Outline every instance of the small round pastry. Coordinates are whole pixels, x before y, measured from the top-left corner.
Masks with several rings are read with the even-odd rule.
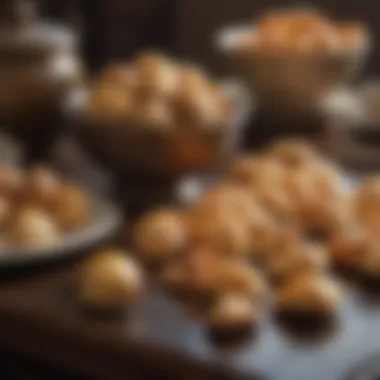
[[[196,87],[201,88],[209,80],[209,76],[206,70],[201,66],[194,63],[184,62],[181,67],[181,75],[180,79],[181,83],[180,84],[181,90],[186,91],[190,87]]]
[[[224,89],[218,84],[207,77],[207,75],[197,68],[184,66],[181,70],[180,83],[177,96],[175,100],[175,105],[178,116],[182,124],[197,128],[202,131],[207,132],[217,131],[221,128],[225,126],[231,109],[229,100],[225,93]]]
[[[245,221],[240,218],[233,212],[225,208],[217,212],[209,213],[189,218],[189,224],[190,232],[192,241],[200,245],[205,245],[224,255],[231,257],[239,257],[247,255],[250,250],[250,234],[249,227]]]
[[[267,215],[263,215],[263,217],[250,227],[251,235],[251,249],[254,256],[259,259],[261,264],[264,258],[265,261],[267,255],[269,255],[273,250],[276,244],[278,236],[278,226],[274,219],[271,218]]]
[[[323,15],[308,9],[301,9],[293,11],[280,11],[272,15],[266,16],[264,20],[259,23],[259,34],[263,43],[273,51],[285,51],[289,52],[304,51],[326,51],[320,47],[329,47],[329,45],[325,46],[327,37],[333,38],[336,34],[332,23]],[[299,43],[306,35],[313,41],[307,50]]]
[[[210,132],[221,129],[220,128],[226,124],[225,109],[222,108],[218,97],[204,84],[202,89],[200,89],[195,86],[189,86],[186,93],[182,93],[182,101],[178,105],[179,114],[182,115],[182,119],[193,127],[198,128],[203,131]]]
[[[303,166],[301,167],[297,167],[290,169],[284,179],[283,188],[286,193],[290,197],[294,200],[294,212],[297,213],[300,208],[306,204],[309,203],[315,199],[314,177],[310,170]]]
[[[332,163],[324,160],[321,160],[308,168],[313,185],[315,194],[315,196],[325,200],[333,201],[349,194],[349,190],[345,187],[341,169]]]
[[[327,276],[307,274],[294,277],[278,290],[275,296],[276,309],[280,311],[293,313],[323,315],[332,313],[339,305],[342,295],[342,291],[338,283]]]
[[[253,198],[245,188],[234,184],[226,183],[228,184],[219,184],[206,191],[196,206],[195,212],[204,213],[216,211],[219,209],[223,209],[228,210],[235,214],[238,217],[243,219],[250,225],[256,223],[257,219],[261,217],[264,211],[260,206]]]
[[[324,229],[336,228],[333,225],[340,225],[345,219],[350,217],[352,206],[351,196],[348,190],[344,188],[340,172],[331,165],[318,162],[318,163],[290,170],[285,180],[284,187],[288,195],[293,201],[293,218],[307,229],[319,228]]]
[[[50,168],[39,166],[31,169],[26,173],[22,196],[22,202],[29,204],[34,204],[49,209],[58,202],[61,195],[62,185],[62,181]]]
[[[187,227],[183,216],[179,211],[167,209],[163,209],[149,213],[142,217],[136,224],[133,229],[132,236],[132,245],[139,256],[145,261],[152,263],[160,263],[182,252],[187,247],[188,239]]]
[[[351,210],[351,206],[349,198],[343,198],[334,202],[329,202],[325,199],[315,200],[301,205],[297,212],[297,220],[304,230],[310,233],[316,233],[321,234],[322,237],[327,237],[334,235],[336,232],[341,230],[352,223],[353,214]]]
[[[87,118],[96,122],[97,121],[114,122],[123,121],[130,118],[135,105],[132,93],[119,84],[109,83],[107,82],[98,84],[92,89],[85,112]]]
[[[357,226],[346,228],[336,234],[331,238],[328,246],[328,250],[331,258],[337,265],[352,269],[358,269],[364,257],[367,254],[369,246],[368,235],[365,230]]]
[[[258,21],[257,27],[258,37],[257,48],[262,51],[273,52],[293,51],[293,44],[294,37],[290,29],[292,20],[289,13],[285,11],[279,11],[277,12],[269,12]]]
[[[175,104],[179,107],[179,110],[188,112],[187,103],[188,99],[193,96],[197,92],[202,91],[206,89],[206,84],[208,81],[208,77],[206,72],[202,68],[192,65],[186,64],[181,66],[179,78],[179,84],[178,93],[176,99],[174,99]]]
[[[296,275],[305,274],[322,273],[328,269],[329,262],[327,253],[323,246],[307,242],[303,242],[288,247],[284,247],[284,251],[271,255],[266,264],[266,271],[275,284],[282,284],[292,279]]]
[[[246,154],[248,155],[241,156],[234,160],[229,168],[229,172],[228,176],[233,180],[234,180],[238,183],[243,184],[248,184],[251,182],[251,178],[255,176],[257,171],[258,163],[260,159],[259,157],[251,154]]]
[[[340,40],[339,36],[334,28],[325,28],[315,32],[311,32],[300,35],[298,37],[295,41],[295,50],[302,52],[326,52],[337,51],[340,47]]]
[[[209,322],[212,327],[218,329],[225,329],[232,330],[244,328],[248,328],[258,323],[259,319],[259,311],[250,298],[242,294],[228,293],[221,296],[216,302],[212,308],[209,315]]]
[[[284,166],[276,160],[264,156],[260,157],[246,156],[238,160],[230,167],[229,178],[249,187],[250,188],[263,188],[271,186],[278,186],[283,182],[286,171]]]
[[[59,229],[54,220],[46,213],[36,208],[28,207],[18,210],[18,212],[12,219],[5,233],[6,240],[13,246],[27,248],[40,248],[49,246],[53,246],[59,241],[60,237]]]
[[[163,284],[171,289],[188,292],[201,296],[214,296],[221,291],[224,279],[223,272],[225,264],[220,255],[213,250],[206,247],[196,247],[190,251],[188,255],[166,265],[163,269],[160,275],[160,279]]]
[[[303,232],[298,225],[291,221],[287,221],[284,223],[276,223],[273,238],[273,243],[271,247],[271,250],[267,252],[266,258],[270,261],[272,253],[274,256],[280,252],[286,252],[297,247],[301,247],[303,243]]]
[[[61,187],[59,198],[52,208],[52,214],[56,220],[61,229],[65,231],[71,231],[85,226],[90,222],[92,215],[92,202],[89,194],[85,190],[74,184],[66,184]]]
[[[7,198],[16,198],[22,190],[24,183],[24,176],[22,171],[16,167],[12,167],[8,165],[0,165],[0,195]]]
[[[212,229],[215,220],[223,220],[230,218],[231,222],[237,225],[241,225],[241,232],[237,233],[236,237],[228,239],[238,243],[239,235],[241,240],[242,245],[246,239],[245,235],[250,234],[249,240],[252,244],[251,247],[256,252],[260,252],[268,247],[273,239],[274,221],[270,215],[241,187],[234,185],[221,185],[213,188],[206,193],[195,207],[189,214],[189,224],[195,228],[194,235],[204,234],[203,229]],[[229,231],[235,227],[226,227]],[[243,232],[247,229],[247,233]]]
[[[100,79],[102,83],[109,83],[107,84],[113,83],[120,86],[120,85],[124,86],[129,89],[133,88],[136,84],[136,78],[137,74],[136,69],[130,66],[123,64],[111,64],[104,70],[102,74]]]
[[[281,140],[271,145],[267,148],[266,153],[270,156],[280,161],[287,166],[293,168],[298,167],[312,163],[319,159],[319,155],[313,146],[305,141],[296,139],[288,139],[284,140]]]
[[[238,294],[244,294],[248,296],[253,297],[256,299],[262,299],[267,292],[268,288],[265,279],[259,271],[251,267],[247,263],[241,262],[227,261],[223,263],[222,272],[222,292],[228,293],[230,292]]]
[[[285,191],[282,188],[271,185],[267,186],[259,187],[254,187],[252,191],[253,195],[262,206],[268,212],[275,218],[281,220],[286,220],[294,214],[294,206],[295,200]]]
[[[140,267],[128,254],[122,250],[114,249],[107,249],[96,254],[85,262],[80,269],[78,276],[78,297],[85,305],[101,309],[119,309],[124,307],[134,300],[141,294],[144,284],[144,277]]]
[[[136,61],[136,67],[139,77],[139,85],[140,91],[142,91],[148,95],[168,97],[172,96],[177,92],[180,78],[179,68],[170,60],[161,54],[152,52],[145,52],[138,57]]]

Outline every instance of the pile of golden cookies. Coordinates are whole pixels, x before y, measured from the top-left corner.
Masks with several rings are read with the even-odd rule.
[[[166,133],[182,129],[198,130],[206,132],[214,132],[225,127],[231,110],[231,105],[221,86],[201,70],[186,63],[181,63],[160,54],[147,52],[137,56],[132,62],[113,65],[106,68],[94,84],[90,92],[89,101],[86,108],[86,119],[96,123],[105,123],[114,122],[126,128],[137,127],[141,129]]]
[[[35,167],[25,170],[9,166],[0,166],[0,215],[1,251],[6,252],[15,248],[38,248],[53,247],[62,238],[63,234],[77,230],[85,226],[91,221],[93,208],[92,200],[87,192],[75,184],[61,178],[52,170],[46,167]]]
[[[364,47],[367,40],[367,35],[365,27],[358,23],[338,23],[330,19],[325,14],[312,9],[303,8],[299,9],[271,11],[264,15],[257,21],[256,20],[251,35],[240,41],[239,49],[243,51],[272,52],[299,52],[303,53],[318,52],[326,52],[349,51]]]
[[[332,315],[339,305],[343,286],[331,272],[332,265],[342,265],[356,271],[380,278],[380,251],[377,236],[380,225],[380,177],[375,176],[364,180],[357,188],[350,188],[346,183],[341,169],[305,142],[297,140],[284,140],[275,143],[258,153],[238,158],[219,182],[204,193],[194,205],[186,209],[173,208],[156,210],[141,217],[134,226],[132,236],[132,254],[127,257],[120,252],[103,253],[83,265],[83,273],[94,272],[88,276],[80,276],[83,299],[99,306],[108,305],[107,296],[111,297],[113,307],[123,305],[142,289],[143,269],[138,262],[158,270],[160,283],[168,289],[183,294],[190,294],[208,302],[208,320],[214,326],[225,328],[255,324],[259,319],[263,304],[272,299],[275,309],[302,315]],[[108,271],[100,270],[102,259]],[[104,277],[96,282],[96,277]]]

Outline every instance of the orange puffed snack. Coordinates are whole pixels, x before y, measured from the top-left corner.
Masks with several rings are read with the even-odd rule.
[[[244,37],[241,43],[240,48],[244,50],[252,50],[267,52],[329,52],[341,49],[351,48],[355,48],[364,43],[366,34],[365,29],[362,25],[350,23],[344,26],[340,26],[321,12],[312,9],[298,8],[300,9],[281,10],[271,11],[264,15],[255,23],[254,32],[250,37]]]

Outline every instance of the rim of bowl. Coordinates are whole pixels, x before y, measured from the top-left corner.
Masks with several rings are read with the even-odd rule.
[[[296,57],[310,57],[327,56],[336,57],[358,55],[365,55],[371,50],[373,45],[371,35],[367,27],[365,30],[365,41],[363,45],[350,49],[344,49],[325,52],[310,51],[306,52],[295,52],[263,51],[259,52],[254,50],[250,51],[251,56],[259,56],[277,57],[281,56]],[[234,24],[236,25],[231,25],[220,28],[214,35],[214,44],[220,52],[227,54],[234,53],[238,51],[236,48],[236,42],[244,37],[256,33],[256,27],[246,24]]]

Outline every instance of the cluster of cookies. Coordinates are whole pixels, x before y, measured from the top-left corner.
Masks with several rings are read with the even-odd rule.
[[[342,285],[331,273],[332,264],[344,265],[380,277],[380,252],[377,248],[376,234],[379,228],[380,202],[380,178],[366,179],[356,190],[346,185],[340,169],[305,142],[294,140],[284,140],[271,145],[259,154],[245,156],[236,160],[222,179],[202,195],[198,201],[188,209],[169,208],[157,210],[142,216],[134,226],[131,237],[132,249],[139,262],[159,272],[159,282],[170,291],[206,304],[208,321],[212,326],[227,328],[253,325],[259,320],[262,305],[272,299],[276,310],[299,315],[331,315],[338,306],[342,295]],[[125,302],[130,293],[126,291]]]
[[[92,200],[87,192],[75,184],[61,178],[53,171],[45,167],[36,167],[26,170],[3,165],[0,169],[0,225],[2,249],[6,251],[7,247],[26,248],[37,248],[52,246],[57,243],[63,234],[83,227],[90,222],[92,215]]]
[[[243,50],[266,52],[299,52],[303,53],[316,52],[327,52],[348,51],[364,47],[366,43],[367,37],[365,28],[361,25],[356,23],[336,23],[323,14],[315,10],[305,9],[289,10],[271,11],[260,18],[258,22],[255,22],[254,29],[251,35],[241,41],[239,48]]]
[[[143,129],[155,131],[168,132],[180,129],[196,129],[207,132],[217,131],[225,127],[231,111],[231,105],[221,86],[200,69],[187,64],[178,62],[162,55],[154,53],[144,53],[135,58],[132,62],[107,67],[92,88],[86,110],[87,119],[97,122],[117,122],[126,124],[126,128],[132,125]]]

